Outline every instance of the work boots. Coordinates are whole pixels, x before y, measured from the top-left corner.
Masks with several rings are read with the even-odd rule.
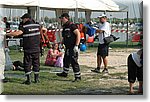
[[[24,83],[23,81],[23,84],[30,85],[31,83],[31,74],[27,74],[29,75],[26,75],[27,79]]]
[[[58,73],[55,75],[62,77],[67,77],[67,73],[63,72],[62,73]]]
[[[23,84],[30,85],[31,83],[31,74],[27,74],[29,75],[26,75],[27,79],[24,83],[23,81]],[[39,74],[34,74],[34,83],[39,83]]]
[[[80,82],[81,81],[81,77],[75,77],[75,80],[71,81],[74,82]]]
[[[39,79],[39,74],[34,74],[34,83],[39,83],[40,82]]]

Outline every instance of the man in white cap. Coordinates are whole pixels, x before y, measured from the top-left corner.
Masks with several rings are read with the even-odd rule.
[[[102,62],[103,60],[104,66],[104,71],[103,69],[102,73],[108,73],[108,69],[107,68],[108,62],[107,58],[109,50],[109,48],[108,44],[105,44],[103,39],[105,38],[103,37],[108,37],[111,33],[111,29],[110,25],[107,21],[107,18],[105,14],[101,14],[101,15],[97,17],[99,18],[101,25],[98,27],[100,28],[95,31],[98,33],[99,44],[97,52],[97,68],[93,69],[95,70],[90,70],[93,72],[100,73],[100,70]]]

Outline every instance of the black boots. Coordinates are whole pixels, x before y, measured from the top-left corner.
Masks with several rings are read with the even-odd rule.
[[[67,73],[63,72],[62,73],[58,73],[55,75],[62,77],[67,77],[69,75]],[[81,81],[81,77],[75,77],[75,79],[71,82],[77,82]]]
[[[62,77],[67,77],[67,73],[63,72],[62,73],[58,73],[55,75]]]
[[[34,74],[34,83],[39,83],[39,74]]]
[[[27,79],[24,83],[23,81],[23,84],[30,85],[31,83],[31,74],[27,74],[29,75],[26,75]],[[34,83],[39,83],[39,74],[34,74]]]
[[[73,82],[77,82],[81,81],[81,77],[75,77],[75,80],[71,81]]]
[[[26,75],[27,79],[24,83],[23,81],[23,84],[30,85],[31,83],[31,74],[27,74],[29,75]]]

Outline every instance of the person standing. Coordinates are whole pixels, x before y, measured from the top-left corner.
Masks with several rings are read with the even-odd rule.
[[[5,31],[4,33],[6,26],[5,28],[5,23],[4,22],[0,20],[0,85],[1,87],[1,82],[5,83],[5,82],[9,81],[5,78],[4,73],[4,71],[6,66],[5,63],[6,65],[5,61],[6,63],[5,56],[5,52],[6,48],[5,50],[6,44],[6,35],[5,37],[6,33]]]
[[[23,24],[18,31],[14,32],[11,32],[6,35],[13,36],[23,35],[23,42],[24,58],[24,64],[25,74],[27,78],[27,80],[22,84],[27,84],[27,85],[31,84],[31,73],[33,69],[34,73],[34,79],[35,83],[38,83],[39,81],[39,74],[40,58],[39,59],[40,51],[40,25],[34,22],[31,18],[30,14],[26,13],[20,18],[23,20]],[[32,70],[31,71],[31,66],[33,66]]]
[[[107,21],[107,18],[105,14],[101,14],[98,18],[99,18],[101,25],[98,27],[100,28],[95,31],[99,34],[98,35],[99,43],[97,53],[97,68],[93,69],[95,70],[90,70],[93,72],[100,73],[100,70],[102,62],[103,60],[104,67],[104,71],[103,69],[102,73],[108,73],[108,67],[107,69],[108,64],[108,60],[107,58],[109,50],[109,45],[104,43],[104,37],[108,37],[111,33],[111,29],[110,25]]]
[[[69,17],[68,13],[64,13],[59,17],[63,24],[62,39],[63,39],[62,42],[65,46],[66,50],[65,48],[65,53],[63,61],[64,65],[63,68],[63,72],[61,73],[57,73],[57,76],[66,77],[67,77],[69,69],[70,63],[71,65],[72,66],[75,78],[76,79],[72,82],[80,81],[81,80],[81,76],[80,69],[78,61],[79,49],[80,37],[80,33],[76,25],[69,21]]]

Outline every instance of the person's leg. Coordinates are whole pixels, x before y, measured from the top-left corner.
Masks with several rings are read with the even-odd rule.
[[[132,94],[134,93],[134,88],[133,90],[134,84],[134,83],[129,82],[130,90],[129,88],[129,93]]]
[[[138,93],[143,93],[143,81],[139,81],[139,86]]]
[[[107,58],[109,50],[109,46],[105,44],[103,44],[102,49],[102,50],[101,54],[104,66],[104,70],[102,72],[104,73],[108,73],[108,58]]]
[[[81,80],[81,76],[80,69],[78,61],[78,53],[77,53],[72,50],[71,52],[70,52],[72,57],[71,58],[71,63],[73,70],[75,78],[76,79],[72,82],[79,81]]]
[[[32,61],[34,74],[34,82],[37,83],[39,82],[39,74],[40,68],[39,70],[40,64],[40,56],[39,58],[40,54],[41,53],[33,53],[32,56]]]
[[[100,71],[102,60],[100,55],[97,55],[97,69],[99,69]]]
[[[99,44],[97,51],[97,68],[93,69],[95,70],[90,70],[93,72],[100,73],[100,69],[102,61],[100,54],[101,56],[101,45]]]
[[[31,84],[31,71],[32,73],[31,68],[32,63],[31,54],[24,52],[24,64],[25,74],[27,78],[28,79],[24,82],[23,83],[23,84],[27,84],[27,85]]]
[[[107,68],[108,64],[108,60],[106,55],[105,57],[102,57],[104,66],[104,70],[101,72],[105,73],[108,73],[108,66]]]
[[[143,65],[141,68],[140,66],[137,70],[137,78],[139,82],[139,86],[138,93],[143,93]]]
[[[136,65],[132,58],[132,57],[131,53],[128,58],[127,67],[128,65],[128,80],[130,89],[129,87],[129,93],[132,93],[130,94],[134,93],[134,89],[132,88],[135,86],[133,86],[136,79]]]
[[[105,68],[107,69],[108,64],[108,60],[106,55],[105,57],[101,58],[103,59],[104,67]]]

